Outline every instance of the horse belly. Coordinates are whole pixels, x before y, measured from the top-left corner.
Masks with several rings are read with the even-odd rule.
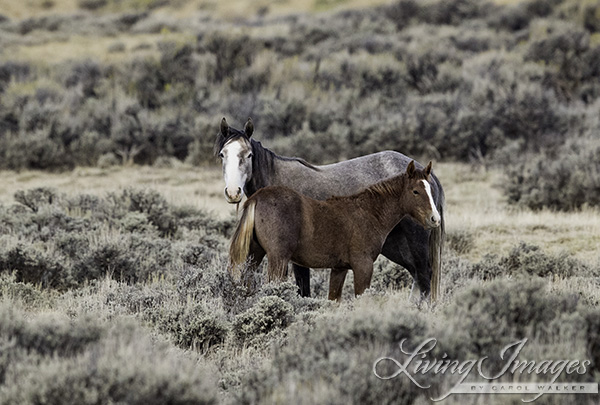
[[[292,256],[292,262],[299,265],[310,268],[346,268],[350,267],[349,262],[338,255],[318,250],[299,250]]]
[[[297,248],[291,260],[298,264],[312,268],[320,268],[347,267],[349,262],[348,258],[349,236],[349,232],[344,221],[329,210],[321,203],[314,206],[310,207],[310,211],[306,217],[311,218],[311,222],[306,220],[302,228]]]

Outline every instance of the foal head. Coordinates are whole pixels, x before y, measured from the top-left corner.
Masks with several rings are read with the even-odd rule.
[[[254,128],[252,120],[249,118],[244,127],[243,132],[229,126],[224,117],[221,122],[220,133],[217,139],[216,150],[218,150],[218,155],[222,160],[223,175],[225,182],[225,186],[224,193],[227,201],[233,204],[238,203],[242,200],[245,185],[252,175],[252,146],[250,141]]]
[[[441,217],[435,205],[429,180],[432,166],[431,161],[426,168],[422,170],[416,169],[414,161],[410,161],[406,171],[407,181],[404,196],[405,202],[405,206],[408,210],[409,215],[426,228],[434,228],[439,226],[441,222]]]

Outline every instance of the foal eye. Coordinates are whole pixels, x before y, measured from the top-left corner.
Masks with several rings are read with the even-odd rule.
[[[222,160],[224,158],[224,154],[223,153],[219,153],[219,156]]]
[[[419,195],[419,192],[417,190],[413,190],[413,194],[415,195]]]

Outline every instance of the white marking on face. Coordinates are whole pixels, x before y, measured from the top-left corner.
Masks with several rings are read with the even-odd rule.
[[[433,199],[432,194],[431,187],[428,181],[426,180],[420,180],[424,183],[425,190],[429,199],[430,204],[432,213],[430,218],[428,218],[428,222],[433,226],[438,226],[440,222],[441,218]]]
[[[223,173],[225,184],[225,188],[224,192],[226,198],[229,203],[239,203],[244,195],[243,190],[251,170],[251,154],[248,150],[247,146],[240,137],[225,144],[221,151],[223,163]]]

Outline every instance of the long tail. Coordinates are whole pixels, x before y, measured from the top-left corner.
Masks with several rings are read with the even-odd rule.
[[[243,212],[230,244],[230,250],[229,271],[233,278],[239,281],[241,278],[241,265],[245,263],[250,249],[250,244],[253,236],[255,216],[255,212],[256,200],[249,200],[244,206]]]
[[[443,246],[445,235],[445,220],[444,215],[445,199],[443,191],[440,184],[440,203],[438,209],[441,218],[441,222],[440,226],[432,230],[429,237],[429,253],[432,270],[431,287],[431,301],[432,303],[438,300],[440,296],[440,287],[441,271]]]

